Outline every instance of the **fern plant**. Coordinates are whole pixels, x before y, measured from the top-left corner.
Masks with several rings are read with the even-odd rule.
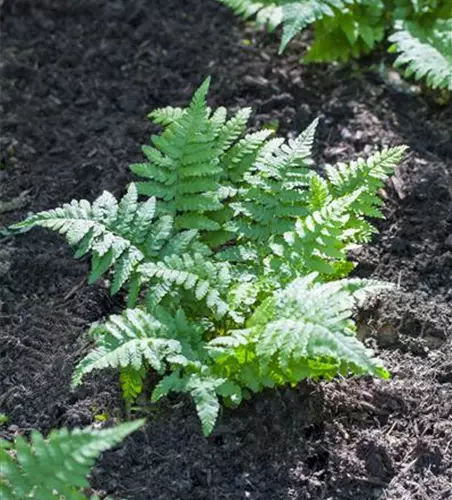
[[[448,19],[438,19],[426,27],[415,22],[405,21],[398,21],[395,25],[395,31],[388,40],[394,43],[390,50],[399,54],[394,63],[396,67],[406,66],[404,74],[408,77],[413,76],[417,80],[424,78],[428,86],[432,88],[445,88],[452,91],[452,17]]]
[[[315,38],[303,60],[308,62],[345,61],[369,53],[386,38],[392,43],[389,50],[400,54],[394,63],[396,67],[407,65],[405,76],[414,75],[416,79],[424,78],[428,87],[452,90],[452,5],[449,0],[218,0],[228,6],[237,14],[247,19],[255,17],[257,25],[267,25],[271,32],[281,24],[283,29],[279,53],[283,51],[291,40],[305,28],[312,25]]]
[[[129,307],[120,315],[114,315],[90,330],[94,348],[76,367],[72,384],[79,385],[89,373],[107,368],[117,368],[126,403],[131,404],[142,391],[147,371],[155,371],[162,377],[151,395],[154,402],[170,392],[188,392],[194,400],[205,434],[211,433],[222,402],[233,406],[265,387],[296,383],[305,378],[330,378],[337,374],[354,373],[388,377],[387,371],[355,337],[354,310],[361,297],[385,285],[380,283],[346,279],[355,264],[347,259],[348,249],[369,241],[375,230],[366,217],[381,217],[378,191],[404,154],[405,146],[386,149],[366,159],[325,167],[322,176],[313,167],[312,150],[317,120],[293,140],[271,138],[269,130],[246,134],[246,124],[250,109],[241,110],[228,120],[224,107],[213,112],[206,103],[209,80],[205,80],[186,109],[166,108],[154,111],[149,117],[164,128],[162,134],[151,138],[152,146],[143,146],[146,162],[131,165],[131,170],[144,179],[130,185],[120,202],[107,192],[93,203],[74,201],[57,209],[35,214],[15,226],[26,230],[38,225],[60,232],[75,249],[77,257],[92,253],[91,281],[109,271],[112,293],[125,288]]]
[[[86,478],[99,455],[103,452],[117,445],[127,436],[144,424],[143,419],[119,425],[113,428],[98,430],[88,428],[71,430],[64,429],[52,431],[46,440],[38,431],[33,431],[29,443],[22,437],[18,437],[13,444],[5,440],[0,440],[0,489],[1,499],[10,500],[17,498],[35,498],[41,500],[53,499],[80,500],[87,499],[81,490],[90,486]]]

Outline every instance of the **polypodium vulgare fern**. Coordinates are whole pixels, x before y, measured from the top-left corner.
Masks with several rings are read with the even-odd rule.
[[[314,39],[304,60],[308,62],[343,61],[368,53],[387,37],[393,44],[389,51],[401,53],[395,62],[396,66],[407,65],[406,76],[414,75],[418,79],[425,77],[427,85],[433,88],[444,88],[452,91],[452,29],[451,25],[452,7],[450,0],[218,0],[231,8],[235,13],[245,18],[255,17],[258,25],[266,25],[271,31],[281,24],[283,27],[280,49],[281,53],[293,38],[308,26],[313,25]]]
[[[356,338],[352,316],[358,298],[384,285],[372,282],[344,279],[355,265],[346,257],[349,248],[368,241],[375,230],[366,217],[381,217],[378,191],[404,154],[403,146],[383,150],[368,158],[324,168],[324,176],[312,168],[312,147],[317,121],[291,141],[269,137],[269,131],[244,134],[248,109],[228,120],[224,107],[212,112],[206,105],[208,80],[198,89],[188,109],[170,108],[154,111],[150,116],[164,128],[162,136],[151,138],[154,146],[144,149],[148,162],[130,167],[145,179],[137,188],[148,199],[138,200],[136,185],[131,183],[125,196],[118,202],[107,192],[92,204],[84,200],[28,217],[19,227],[43,226],[61,232],[77,250],[76,255],[93,254],[93,279],[110,270],[113,293],[122,287],[127,291],[129,308],[91,329],[95,347],[77,366],[72,383],[79,385],[87,374],[106,368],[118,368],[125,399],[130,403],[142,392],[146,371],[153,370],[162,376],[152,395],[153,402],[170,392],[186,392],[192,395],[206,435],[212,431],[222,400],[234,406],[255,391],[308,378],[332,377],[336,374],[363,373],[386,377],[387,373]]]
[[[86,478],[95,461],[101,453],[117,445],[127,436],[144,424],[143,420],[132,421],[112,428],[97,430],[89,428],[71,430],[64,429],[52,431],[46,440],[38,431],[33,431],[29,443],[22,437],[18,437],[13,444],[5,440],[0,440],[0,493],[3,500],[31,498],[42,500],[59,498],[69,500],[83,500],[87,498],[80,489],[90,487]]]

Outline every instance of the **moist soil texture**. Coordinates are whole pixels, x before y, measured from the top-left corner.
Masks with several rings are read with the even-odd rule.
[[[369,66],[381,57],[360,66],[304,66],[298,61],[305,42],[296,40],[282,57],[277,56],[278,36],[257,32],[212,0],[5,0],[1,7],[1,56],[0,245],[0,411],[8,416],[8,422],[0,427],[1,436],[9,439],[34,429],[47,433],[52,427],[85,426],[106,417],[113,422],[125,417],[115,373],[100,372],[75,391],[69,387],[73,367],[89,347],[83,334],[92,323],[123,307],[123,298],[110,298],[105,283],[86,285],[87,261],[74,262],[69,247],[58,236],[39,230],[13,236],[4,229],[33,211],[48,209],[75,198],[95,199],[104,188],[119,196],[132,178],[127,165],[141,158],[140,146],[153,130],[145,115],[155,107],[184,105],[205,76],[212,75],[210,105],[252,106],[252,127],[277,126],[279,134],[291,136],[320,116],[316,155],[319,165],[363,156],[385,146],[407,143],[411,152],[382,192],[386,219],[377,222],[379,233],[371,244],[354,251],[358,276],[383,279],[394,283],[395,289],[371,301],[360,312],[360,333],[393,373],[390,382],[365,378],[301,384],[298,388],[264,392],[234,411],[224,410],[213,435],[204,439],[193,406],[186,398],[171,398],[144,411],[148,424],[100,459],[90,477],[93,492],[116,499],[189,500],[297,500],[441,500],[452,499],[452,110],[429,96],[389,83]]]

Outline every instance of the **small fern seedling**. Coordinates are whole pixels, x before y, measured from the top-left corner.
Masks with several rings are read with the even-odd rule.
[[[161,135],[151,137],[152,144],[142,147],[147,161],[130,166],[140,178],[119,201],[106,192],[93,203],[76,200],[60,208],[36,214],[16,226],[25,229],[40,225],[61,233],[76,250],[76,256],[92,254],[91,282],[109,272],[112,294],[123,288],[128,295],[128,308],[90,330],[94,348],[77,365],[72,384],[77,387],[88,374],[108,368],[117,369],[125,400],[129,407],[142,391],[146,373],[152,370],[162,377],[151,395],[154,402],[171,392],[184,392],[192,395],[205,435],[212,431],[222,403],[238,405],[243,398],[266,387],[297,383],[305,378],[330,378],[338,374],[357,373],[385,377],[389,374],[356,337],[353,314],[360,297],[377,291],[383,284],[346,279],[355,264],[348,259],[348,249],[370,241],[375,229],[367,218],[382,217],[378,192],[407,149],[402,146],[386,149],[367,158],[325,167],[321,176],[313,166],[312,150],[317,120],[292,141],[271,137],[269,130],[245,134],[250,109],[240,110],[229,120],[225,107],[213,111],[207,107],[208,80],[204,81],[186,109],[168,107],[151,112],[151,118],[164,128]]]

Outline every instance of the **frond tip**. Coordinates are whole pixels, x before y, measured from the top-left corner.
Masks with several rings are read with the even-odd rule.
[[[254,17],[257,25],[266,25],[271,32],[283,22],[283,8],[279,5],[277,1],[267,0],[262,0],[258,1],[254,0],[217,0],[221,3],[227,6],[233,10],[235,14],[240,16],[246,19]]]
[[[99,455],[103,452],[117,445],[127,436],[135,431],[144,424],[144,419],[126,423],[115,427],[101,430],[95,430],[91,428],[69,430],[63,429],[52,431],[46,440],[38,431],[33,431],[29,443],[22,437],[18,437],[13,445],[4,440],[0,440],[0,458],[2,475],[0,489],[4,494],[5,499],[21,498],[52,499],[56,496],[70,500],[83,500],[87,497],[80,493],[80,489],[88,487],[89,483],[86,478]]]

